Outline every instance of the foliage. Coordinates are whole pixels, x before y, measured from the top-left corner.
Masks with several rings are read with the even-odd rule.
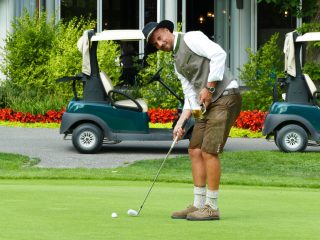
[[[62,94],[58,94],[48,90],[43,90],[40,88],[36,88],[28,86],[24,88],[16,85],[13,85],[11,81],[6,81],[0,88],[4,93],[3,97],[6,104],[3,104],[2,107],[10,107],[13,111],[28,112],[32,114],[44,114],[49,110],[47,109],[52,109],[56,110],[61,109],[62,106],[66,106],[68,101]]]
[[[242,69],[240,69],[240,78],[246,85],[250,89],[243,94],[243,110],[252,110],[259,109],[263,111],[267,111],[272,102],[272,89],[277,77],[283,72],[283,58],[282,53],[277,44],[279,33],[275,33],[267,43],[262,46],[255,54],[252,49],[246,49],[249,56],[249,60],[248,63],[244,64]]]
[[[29,112],[32,114],[44,114],[50,109],[58,110],[65,106],[72,96],[71,87],[67,84],[57,84],[55,79],[65,76],[72,76],[81,72],[82,64],[82,55],[78,50],[76,44],[83,31],[94,27],[95,22],[81,18],[75,18],[65,23],[60,21],[57,25],[53,18],[48,22],[45,14],[30,16],[26,11],[23,17],[18,18],[12,24],[13,32],[8,34],[5,42],[3,61],[0,65],[1,71],[6,75],[7,79],[0,84],[0,107],[10,108],[16,111],[25,112]],[[98,54],[100,58],[101,69],[106,71],[113,79],[119,79],[120,68],[114,60],[119,51],[117,43],[108,42],[101,45],[98,50]]]
[[[249,129],[245,129],[234,127],[232,127],[229,134],[229,137],[234,138],[262,138],[262,132],[260,131],[253,131]]]
[[[47,73],[48,71],[49,78],[48,82],[40,88],[46,88],[53,92],[56,92],[60,95],[67,96],[69,100],[71,94],[71,88],[66,86],[65,84],[57,84],[55,80],[64,76],[72,76],[76,74],[81,72],[82,64],[82,55],[78,50],[76,44],[78,40],[82,35],[83,31],[94,27],[95,22],[86,20],[82,18],[75,18],[65,23],[60,21],[57,26],[56,31],[52,39],[52,47],[50,50],[50,57],[48,60]]]
[[[304,72],[308,74],[313,81],[318,81],[316,82],[320,83],[320,63],[314,62],[308,62],[310,63],[306,63],[303,68]]]
[[[98,62],[100,70],[103,70],[109,76],[112,81],[114,86],[118,85],[120,82],[121,71],[122,69],[119,62],[120,50],[120,45],[113,41],[100,41],[98,45],[97,54]]]
[[[55,25],[53,20],[47,23],[46,14],[42,14],[38,18],[36,14],[32,17],[25,10],[24,17],[19,18],[12,23],[13,33],[8,33],[6,40],[5,38],[4,56],[2,56],[4,60],[0,70],[11,80],[13,84],[22,88],[28,86],[37,88],[42,87],[48,82],[48,72],[45,70],[50,56],[50,51],[52,47],[52,42],[57,26]]]
[[[163,81],[176,93],[182,98],[183,95],[180,81],[176,77],[174,69],[174,60],[172,57],[172,53],[160,51],[149,55],[146,61],[148,66],[141,70],[138,74],[140,81],[142,85],[140,91],[140,95],[148,101],[148,106],[152,108],[156,108],[158,107],[166,109],[175,108],[179,105],[179,101],[162,86],[162,84],[156,81],[151,83],[149,81],[158,69],[162,68],[160,75]]]
[[[310,17],[315,15],[317,10],[317,2],[314,0],[303,0],[303,2],[302,7],[300,1],[301,0],[258,0],[258,3],[263,2],[265,2],[269,4],[273,4],[279,7],[279,11],[281,12],[285,10],[291,10],[292,13],[298,17]]]
[[[308,32],[319,32],[320,30],[320,23],[314,22],[310,22],[312,23],[303,23],[302,26],[297,29],[297,32],[301,34],[304,34]]]
[[[320,43],[319,41],[317,42],[309,42],[307,46],[306,58],[306,62],[307,61],[303,67],[303,72],[308,73],[312,80],[320,82],[320,66],[319,62],[320,50]],[[320,23],[318,22],[314,22],[310,23],[305,23],[298,29],[297,30],[300,34],[304,34],[308,32],[320,32]]]

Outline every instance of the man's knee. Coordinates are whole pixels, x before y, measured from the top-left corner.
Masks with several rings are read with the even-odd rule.
[[[189,155],[191,158],[200,158],[202,157],[202,153],[201,149],[197,148],[192,149],[190,148],[188,149]]]
[[[219,160],[219,155],[214,153],[209,153],[202,151],[201,154],[203,159],[205,160],[209,159],[208,160],[210,159]]]

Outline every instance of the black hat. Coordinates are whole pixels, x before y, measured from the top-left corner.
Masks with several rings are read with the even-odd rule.
[[[157,50],[155,47],[150,44],[149,43],[149,39],[153,32],[158,29],[161,28],[167,28],[172,34],[174,27],[174,23],[168,20],[164,20],[158,23],[154,22],[150,22],[147,24],[145,26],[142,31],[145,37],[146,43],[146,51],[149,53],[156,52]]]

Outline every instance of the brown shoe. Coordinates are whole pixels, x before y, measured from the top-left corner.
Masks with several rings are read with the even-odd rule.
[[[220,215],[219,210],[215,210],[210,207],[209,205],[205,205],[204,207],[196,211],[189,213],[186,218],[188,220],[195,221],[212,220],[218,220],[220,219]]]
[[[199,209],[192,205],[190,205],[185,209],[180,211],[174,212],[172,213],[171,218],[176,219],[186,219],[187,215],[198,210]]]

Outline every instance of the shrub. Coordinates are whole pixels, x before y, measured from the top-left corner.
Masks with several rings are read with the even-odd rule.
[[[7,80],[3,81],[0,86],[0,107],[7,107],[19,112],[29,112],[32,114],[44,114],[50,109],[58,110],[65,106],[72,96],[72,91],[69,84],[57,84],[55,79],[65,76],[72,76],[81,72],[82,64],[82,55],[78,50],[76,44],[83,31],[94,27],[95,22],[81,18],[75,18],[65,24],[61,21],[56,25],[53,18],[48,22],[45,14],[30,16],[26,11],[23,16],[12,23],[14,31],[8,34],[5,40],[5,44],[3,57],[4,61],[0,64],[1,71],[7,76]],[[119,45],[113,42],[105,42],[99,46],[98,52],[100,68],[108,73],[116,83],[120,76],[121,68],[115,59],[119,54]]]
[[[3,60],[3,64],[1,64],[1,70],[7,77],[11,81],[14,86],[18,86],[22,89],[25,87],[32,87],[39,88],[44,86],[48,81],[48,73],[46,70],[52,46],[52,40],[55,34],[56,28],[53,19],[47,23],[46,15],[45,13],[38,17],[37,17],[36,13],[32,18],[26,10],[23,17],[17,19],[12,23],[13,33],[8,33],[5,43]]]
[[[320,66],[319,62],[320,48],[320,43],[319,41],[317,42],[309,42],[307,46],[307,54],[306,62],[303,68],[303,72],[308,73],[312,80],[317,81],[318,85],[320,84]],[[304,23],[298,30],[299,33],[303,34],[307,32],[319,32],[320,30],[320,23],[316,22],[312,22],[314,23]]]
[[[177,108],[179,101],[170,93],[162,85],[162,84],[156,81],[149,84],[149,79],[155,74],[158,69],[162,68],[160,75],[163,81],[176,93],[183,99],[183,95],[180,81],[177,78],[174,71],[174,60],[171,53],[160,51],[157,52],[149,55],[147,59],[148,66],[140,71],[138,74],[140,81],[142,85],[139,91],[141,96],[147,100],[149,107],[154,108],[161,107],[159,108],[168,109]]]
[[[100,70],[101,70],[105,71],[112,81],[114,86],[118,85],[120,82],[120,78],[122,69],[119,62],[120,50],[120,45],[117,43],[113,41],[102,41],[98,43],[97,57],[99,62],[98,62]]]
[[[52,47],[50,50],[50,57],[47,62],[48,81],[42,88],[45,88],[52,92],[56,92],[60,95],[70,97],[72,93],[71,88],[66,86],[65,84],[57,84],[55,80],[64,76],[72,76],[76,74],[81,72],[82,66],[82,55],[78,50],[76,45],[79,38],[83,35],[83,31],[94,27],[95,22],[81,18],[73,18],[73,19],[65,23],[61,21],[58,23],[56,31],[52,39]]]
[[[265,111],[269,108],[272,102],[272,89],[277,77],[283,72],[283,55],[278,47],[277,42],[279,33],[275,33],[267,43],[263,45],[264,46],[255,53],[254,53],[252,49],[246,49],[249,56],[249,60],[248,63],[244,64],[242,69],[240,71],[240,78],[246,85],[249,89],[243,95],[243,110],[250,110],[259,109]]]

